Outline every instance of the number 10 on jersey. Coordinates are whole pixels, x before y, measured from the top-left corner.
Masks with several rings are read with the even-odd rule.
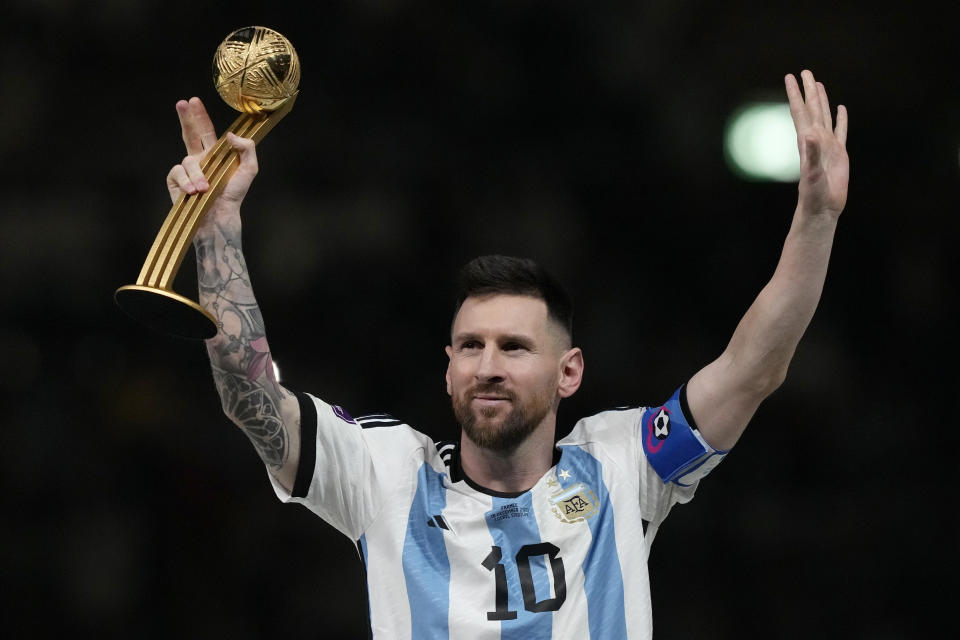
[[[516,556],[516,564],[525,610],[535,613],[558,610],[565,600],[566,595],[565,574],[562,558],[557,557],[560,549],[547,541],[537,544],[525,545],[521,547]],[[499,546],[492,546],[491,551],[481,564],[489,571],[494,572],[495,590],[495,611],[487,612],[487,619],[491,621],[513,620],[517,618],[518,612],[510,609],[506,568],[501,562],[503,552]],[[553,576],[555,597],[537,601],[536,587],[533,580],[530,562],[530,557],[547,556]]]

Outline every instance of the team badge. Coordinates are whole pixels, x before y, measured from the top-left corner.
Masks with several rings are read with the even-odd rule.
[[[570,524],[585,521],[598,513],[598,501],[594,492],[584,483],[580,482],[564,489],[557,484],[559,491],[552,495],[549,499],[553,513],[563,522]]]

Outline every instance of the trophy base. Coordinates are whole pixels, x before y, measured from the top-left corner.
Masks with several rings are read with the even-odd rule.
[[[209,339],[216,335],[218,328],[216,320],[197,303],[172,291],[140,285],[127,285],[115,290],[115,301],[127,315],[160,332],[190,339]]]

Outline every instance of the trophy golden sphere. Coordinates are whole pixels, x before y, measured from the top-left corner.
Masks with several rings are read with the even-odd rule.
[[[300,66],[299,59],[291,43],[281,34],[267,27],[251,26],[239,29],[227,36],[217,49],[213,61],[213,78],[216,89],[227,104],[239,111],[246,113],[256,113],[278,109],[291,97],[296,94],[300,79]]]

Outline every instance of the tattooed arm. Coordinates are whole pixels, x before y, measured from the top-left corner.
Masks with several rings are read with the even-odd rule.
[[[240,153],[240,165],[211,210],[207,214],[194,239],[199,283],[199,303],[216,318],[219,328],[217,335],[206,342],[215,381],[225,413],[248,437],[273,476],[289,491],[293,487],[299,456],[299,405],[295,397],[276,380],[261,313],[254,296],[241,246],[240,205],[257,171],[257,162],[253,141],[229,135],[229,143]],[[188,156],[168,173],[167,182],[171,197],[175,202],[182,193],[205,192],[209,186],[200,169],[200,161],[217,140],[213,125],[199,98],[176,103]]]

